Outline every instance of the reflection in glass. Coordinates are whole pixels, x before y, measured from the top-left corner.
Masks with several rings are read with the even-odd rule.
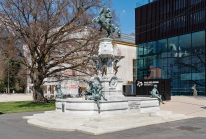
[[[147,51],[145,52],[145,56],[147,54],[148,55],[152,55],[156,53],[156,41],[152,41],[154,42],[148,42],[147,45],[147,49],[146,47]]]
[[[157,52],[158,54],[162,54],[162,53],[167,51],[167,39],[162,39],[164,40],[158,40],[157,43]]]
[[[190,53],[192,52],[191,49],[191,34],[185,34],[187,35],[183,35],[179,36],[179,42],[180,52],[179,52],[181,56],[179,57],[186,57],[192,54]]]
[[[198,95],[205,95],[205,31],[198,32],[182,35],[170,38],[146,43],[139,45],[142,46],[138,48],[138,54],[140,54],[138,62],[139,62],[138,66],[139,66],[137,78],[140,79],[155,79],[159,78],[164,79],[171,79],[171,93],[178,95],[192,95],[192,91],[191,87],[196,83],[196,88],[198,92]]]
[[[179,49],[178,44],[178,36],[176,37],[168,38],[168,42],[167,47],[168,45],[167,49],[167,53],[168,57],[177,57],[178,55],[178,47]]]
[[[196,88],[198,92],[198,95],[204,94],[205,92],[205,31],[202,31],[198,32],[192,33],[192,61],[191,65],[192,77],[192,83],[195,84],[196,84]]]

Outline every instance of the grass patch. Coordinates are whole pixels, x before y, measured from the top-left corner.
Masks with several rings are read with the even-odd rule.
[[[0,102],[0,114],[11,113],[18,113],[25,112],[42,111],[55,110],[55,100],[49,100],[49,103],[36,103],[32,101],[26,101],[10,102]]]

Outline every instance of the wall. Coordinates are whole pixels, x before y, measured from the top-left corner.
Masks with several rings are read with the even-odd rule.
[[[116,47],[115,46],[114,51],[118,56],[116,48],[120,50],[119,51],[123,57],[124,56],[126,57],[122,59],[117,65],[120,65],[121,66],[118,70],[117,76],[120,77],[122,77],[123,81],[123,84],[128,84],[128,81],[133,81],[133,59],[136,59],[137,52],[136,49],[138,47],[130,46],[129,46],[125,44],[116,44]]]

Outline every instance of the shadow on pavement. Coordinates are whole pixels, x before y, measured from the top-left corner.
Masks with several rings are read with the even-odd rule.
[[[0,116],[1,115],[4,113],[0,112]]]
[[[206,100],[206,96],[197,96],[193,98],[197,99],[195,100]]]

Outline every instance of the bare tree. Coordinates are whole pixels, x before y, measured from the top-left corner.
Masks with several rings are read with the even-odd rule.
[[[111,0],[0,0],[1,9],[0,14],[1,25],[4,25],[9,40],[10,48],[4,48],[4,50],[8,52],[28,68],[31,79],[34,84],[34,102],[43,103],[47,102],[43,94],[43,82],[46,77],[49,77],[66,70],[69,69],[75,70],[83,74],[89,74],[87,69],[88,61],[87,57],[92,55],[97,54],[98,39],[104,35],[99,32],[99,28],[96,24],[92,24],[92,18],[96,17],[101,7],[111,7]],[[118,17],[114,16],[114,21],[118,21]],[[116,13],[113,10],[113,16]]]
[[[181,74],[188,73],[189,73],[189,75],[185,74],[186,76],[179,77],[180,75],[178,77],[178,78],[182,78],[200,86],[205,87],[205,82],[199,82],[199,80],[204,80],[200,78],[205,78],[205,75],[203,74],[205,71],[205,47],[203,46],[203,47],[192,48],[191,52],[184,51],[182,54],[182,57],[176,57],[175,60],[176,65],[179,65],[180,70],[184,73]],[[191,75],[190,73],[194,74],[194,77],[193,75],[191,79]],[[173,78],[177,76],[178,75],[173,75],[172,74]],[[204,77],[199,77],[202,76]]]

